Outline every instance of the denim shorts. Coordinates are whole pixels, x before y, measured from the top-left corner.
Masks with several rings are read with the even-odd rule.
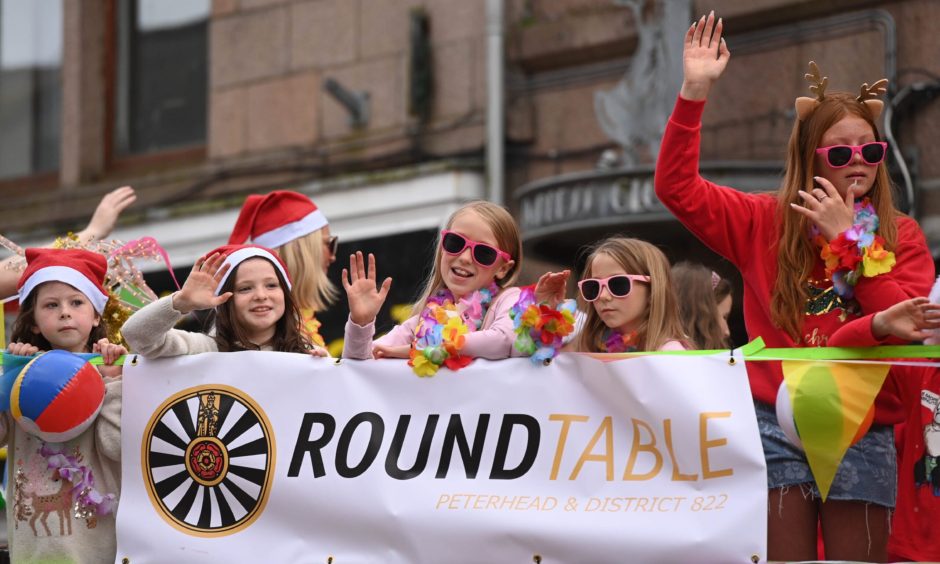
[[[897,465],[893,426],[873,425],[868,433],[857,443],[848,449],[834,477],[827,499],[868,502],[891,508],[895,507],[897,480]],[[777,420],[775,407],[755,400],[755,408],[768,472],[768,490],[800,485],[804,494],[817,499],[821,497],[804,452],[787,439]]]

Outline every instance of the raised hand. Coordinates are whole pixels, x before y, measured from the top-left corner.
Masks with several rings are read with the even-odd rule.
[[[803,206],[793,203],[789,204],[793,210],[807,217],[816,226],[827,241],[833,240],[841,233],[853,227],[854,219],[855,184],[849,187],[844,198],[838,192],[832,183],[826,179],[818,176],[814,178],[821,188],[814,188],[811,193],[802,190],[797,193],[803,200]]]
[[[392,278],[386,278],[380,288],[376,287],[376,268],[374,255],[370,253],[368,257],[368,270],[366,269],[362,251],[357,251],[354,255],[350,255],[349,269],[342,269],[342,283],[347,295],[351,320],[358,325],[363,326],[369,324],[374,320],[385,301],[392,281]]]
[[[136,201],[136,195],[134,189],[129,186],[123,186],[108,193],[101,199],[88,225],[81,233],[85,239],[94,239],[99,240],[108,236],[113,230],[119,216],[125,209]]]
[[[708,16],[704,16],[690,27],[686,34],[683,55],[684,78],[680,93],[683,98],[690,100],[701,100],[705,99],[713,83],[718,79],[725,69],[731,54],[722,36],[723,23],[720,17],[716,22],[713,10]]]
[[[919,297],[900,302],[883,311],[876,313],[872,320],[872,333],[876,338],[881,339],[891,336],[910,341],[921,341],[931,336],[932,330],[940,329],[940,304],[934,304],[924,297]]]
[[[172,296],[173,308],[184,314],[197,310],[211,309],[226,302],[234,294],[230,291],[216,297],[215,292],[230,265],[224,263],[224,257],[219,253],[214,253],[208,257],[198,259],[181,289]]]
[[[545,303],[551,307],[555,307],[565,299],[566,294],[567,282],[570,276],[570,270],[565,270],[559,273],[547,272],[541,276],[536,285],[534,292],[536,301],[541,303]]]

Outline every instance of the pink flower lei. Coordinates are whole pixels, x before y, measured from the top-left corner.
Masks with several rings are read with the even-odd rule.
[[[600,352],[611,353],[635,352],[639,349],[636,344],[638,339],[638,333],[633,331],[625,335],[614,329],[609,329],[604,332],[603,341],[600,346]]]
[[[854,225],[830,241],[826,240],[814,225],[810,232],[814,242],[820,249],[820,257],[825,263],[826,276],[831,279],[835,292],[843,298],[848,299],[854,297],[854,287],[862,277],[873,277],[890,272],[895,264],[895,254],[885,249],[885,241],[877,232],[879,225],[879,219],[869,197],[854,203]]]
[[[446,289],[429,298],[421,314],[409,354],[409,363],[416,375],[423,377],[434,376],[442,365],[454,371],[467,365],[472,359],[460,354],[465,342],[465,335],[480,329],[490,304],[500,289],[495,283],[472,293],[456,303],[453,293]]]
[[[528,356],[536,364],[543,363],[555,357],[563,346],[565,338],[573,332],[575,320],[575,301],[566,299],[555,308],[535,301],[534,286],[521,287],[519,298],[510,311],[510,316],[513,320],[516,337],[514,344],[515,349]]]

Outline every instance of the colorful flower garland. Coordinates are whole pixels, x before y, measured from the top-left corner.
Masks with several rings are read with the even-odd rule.
[[[466,334],[480,329],[490,303],[499,291],[499,287],[494,283],[487,287],[479,290],[455,304],[454,295],[447,289],[430,298],[421,314],[409,355],[409,364],[417,376],[428,377],[435,375],[442,365],[454,371],[464,367],[472,361],[471,357],[461,355],[460,351],[464,348]]]
[[[516,336],[514,347],[521,352],[529,356],[533,363],[541,363],[555,357],[562,346],[564,338],[573,332],[575,304],[574,300],[564,300],[556,309],[536,302],[534,292],[534,285],[521,288],[520,297],[510,311],[510,315],[514,322]]]
[[[848,299],[854,296],[853,288],[861,277],[874,277],[891,271],[896,262],[894,253],[885,249],[885,241],[881,236],[876,234],[879,224],[879,219],[869,199],[866,198],[854,205],[855,213],[853,226],[828,243],[821,234],[816,233],[814,238],[815,244],[821,248],[820,257],[825,262],[826,276],[831,279],[835,290],[839,296]]]
[[[625,335],[614,329],[608,329],[604,332],[603,341],[600,346],[600,352],[607,353],[613,353],[634,352],[638,351],[637,343],[638,337],[638,333],[633,331]]]

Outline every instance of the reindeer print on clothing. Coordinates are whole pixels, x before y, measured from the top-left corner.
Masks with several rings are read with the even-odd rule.
[[[112,494],[102,494],[96,490],[94,476],[90,468],[82,462],[84,458],[77,448],[62,444],[53,445],[38,441],[39,447],[34,450],[26,449],[31,455],[16,461],[13,501],[14,528],[18,529],[21,522],[28,522],[35,536],[71,536],[73,532],[73,519],[84,523],[85,528],[92,529],[98,525],[98,516],[110,514],[116,506],[116,496]],[[58,519],[50,525],[49,520],[52,515]]]
[[[59,536],[72,535],[72,527],[70,511],[72,503],[71,494],[72,484],[60,476],[58,470],[53,470],[50,476],[51,481],[59,484],[59,490],[52,494],[42,495],[35,492],[25,493],[22,497],[30,502],[30,508],[31,516],[29,524],[33,531],[34,535],[39,536],[36,525],[37,519],[44,529],[46,536],[53,536],[47,521],[50,515],[54,514],[58,517],[59,527]]]
[[[14,509],[15,527],[19,528],[21,520],[27,522],[35,536],[72,536],[72,524],[71,509],[73,502],[71,493],[73,486],[70,481],[62,477],[58,468],[50,468],[47,459],[41,455],[41,449],[37,449],[27,460],[18,459],[15,474]],[[55,516],[50,528],[49,518]]]

